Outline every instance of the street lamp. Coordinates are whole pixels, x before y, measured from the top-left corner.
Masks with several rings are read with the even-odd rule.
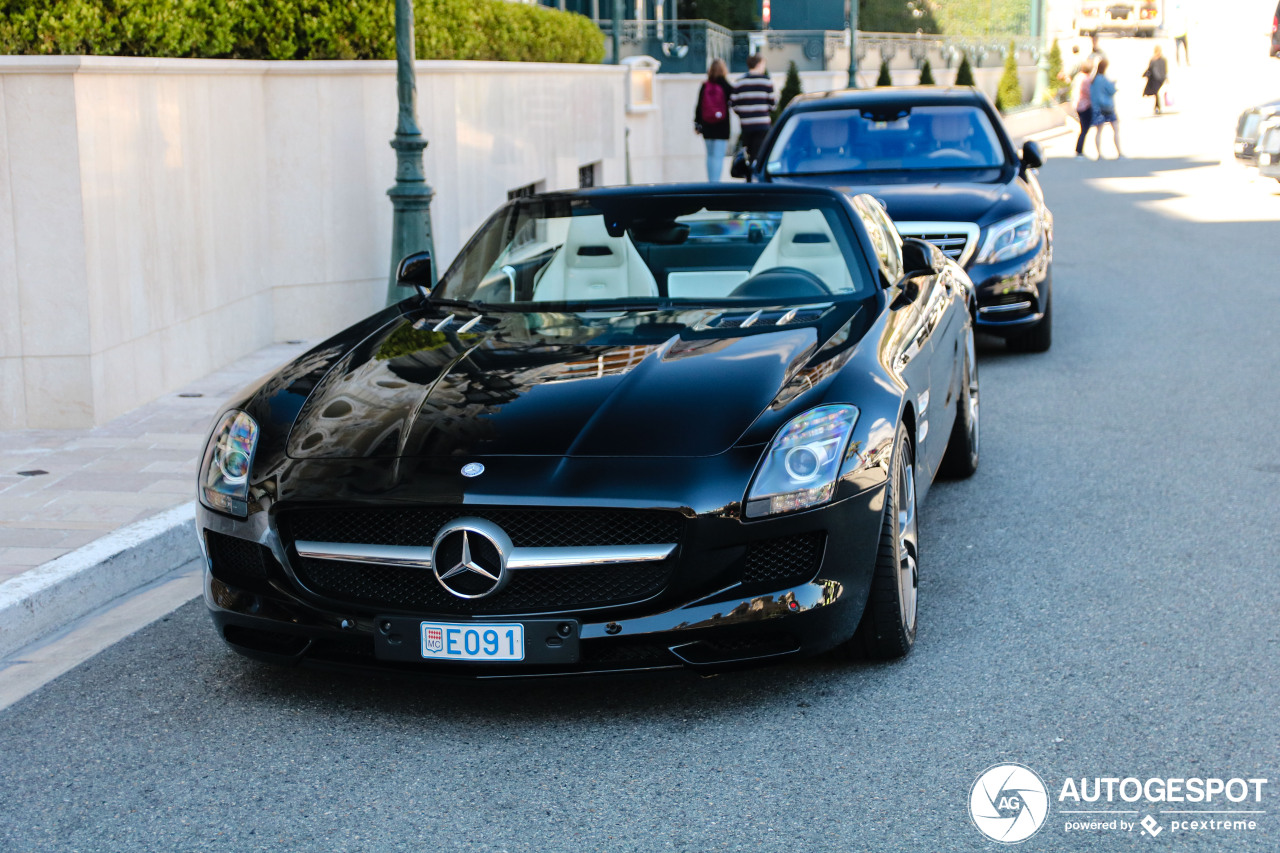
[[[857,69],[856,36],[858,22],[859,0],[848,0],[849,40],[849,88],[857,88]]]
[[[395,0],[398,117],[395,135],[390,145],[397,152],[396,184],[387,191],[393,205],[391,266],[387,298],[387,305],[400,301],[403,295],[396,282],[396,269],[401,259],[414,252],[433,251],[429,206],[433,196],[433,190],[426,184],[422,153],[428,143],[422,135],[416,119],[416,91],[414,25],[412,0]],[[436,265],[432,264],[433,286]]]

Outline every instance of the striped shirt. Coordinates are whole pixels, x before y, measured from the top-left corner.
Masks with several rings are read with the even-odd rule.
[[[766,75],[748,73],[735,84],[735,90],[731,100],[731,106],[740,119],[740,123],[744,131],[768,129],[771,123],[771,112],[776,103],[776,97],[771,79]]]

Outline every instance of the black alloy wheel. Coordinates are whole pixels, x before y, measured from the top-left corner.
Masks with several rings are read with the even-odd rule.
[[[938,471],[944,476],[957,479],[967,478],[975,473],[979,465],[980,421],[980,391],[974,334],[971,326],[966,336],[965,358],[961,378],[961,391],[956,401],[957,411],[945,454]]]
[[[916,637],[919,545],[914,456],[907,429],[900,423],[896,433],[891,474],[886,488],[885,509],[871,590],[861,622],[846,648],[852,655],[881,660],[903,657],[910,652]]]

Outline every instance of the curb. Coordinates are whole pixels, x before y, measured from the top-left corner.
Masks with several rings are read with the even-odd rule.
[[[117,530],[0,585],[0,660],[27,645],[67,625],[116,598],[149,583],[200,556],[194,521],[194,501]]]

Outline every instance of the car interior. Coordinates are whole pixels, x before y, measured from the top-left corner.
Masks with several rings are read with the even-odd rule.
[[[822,209],[775,212],[739,212],[703,211],[666,220],[635,222],[624,228],[610,228],[603,213],[539,219],[526,223],[498,256],[471,296],[458,296],[486,303],[525,302],[573,302],[660,298],[683,299],[783,299],[852,294],[867,286],[852,270],[862,269],[851,247],[843,245]]]

